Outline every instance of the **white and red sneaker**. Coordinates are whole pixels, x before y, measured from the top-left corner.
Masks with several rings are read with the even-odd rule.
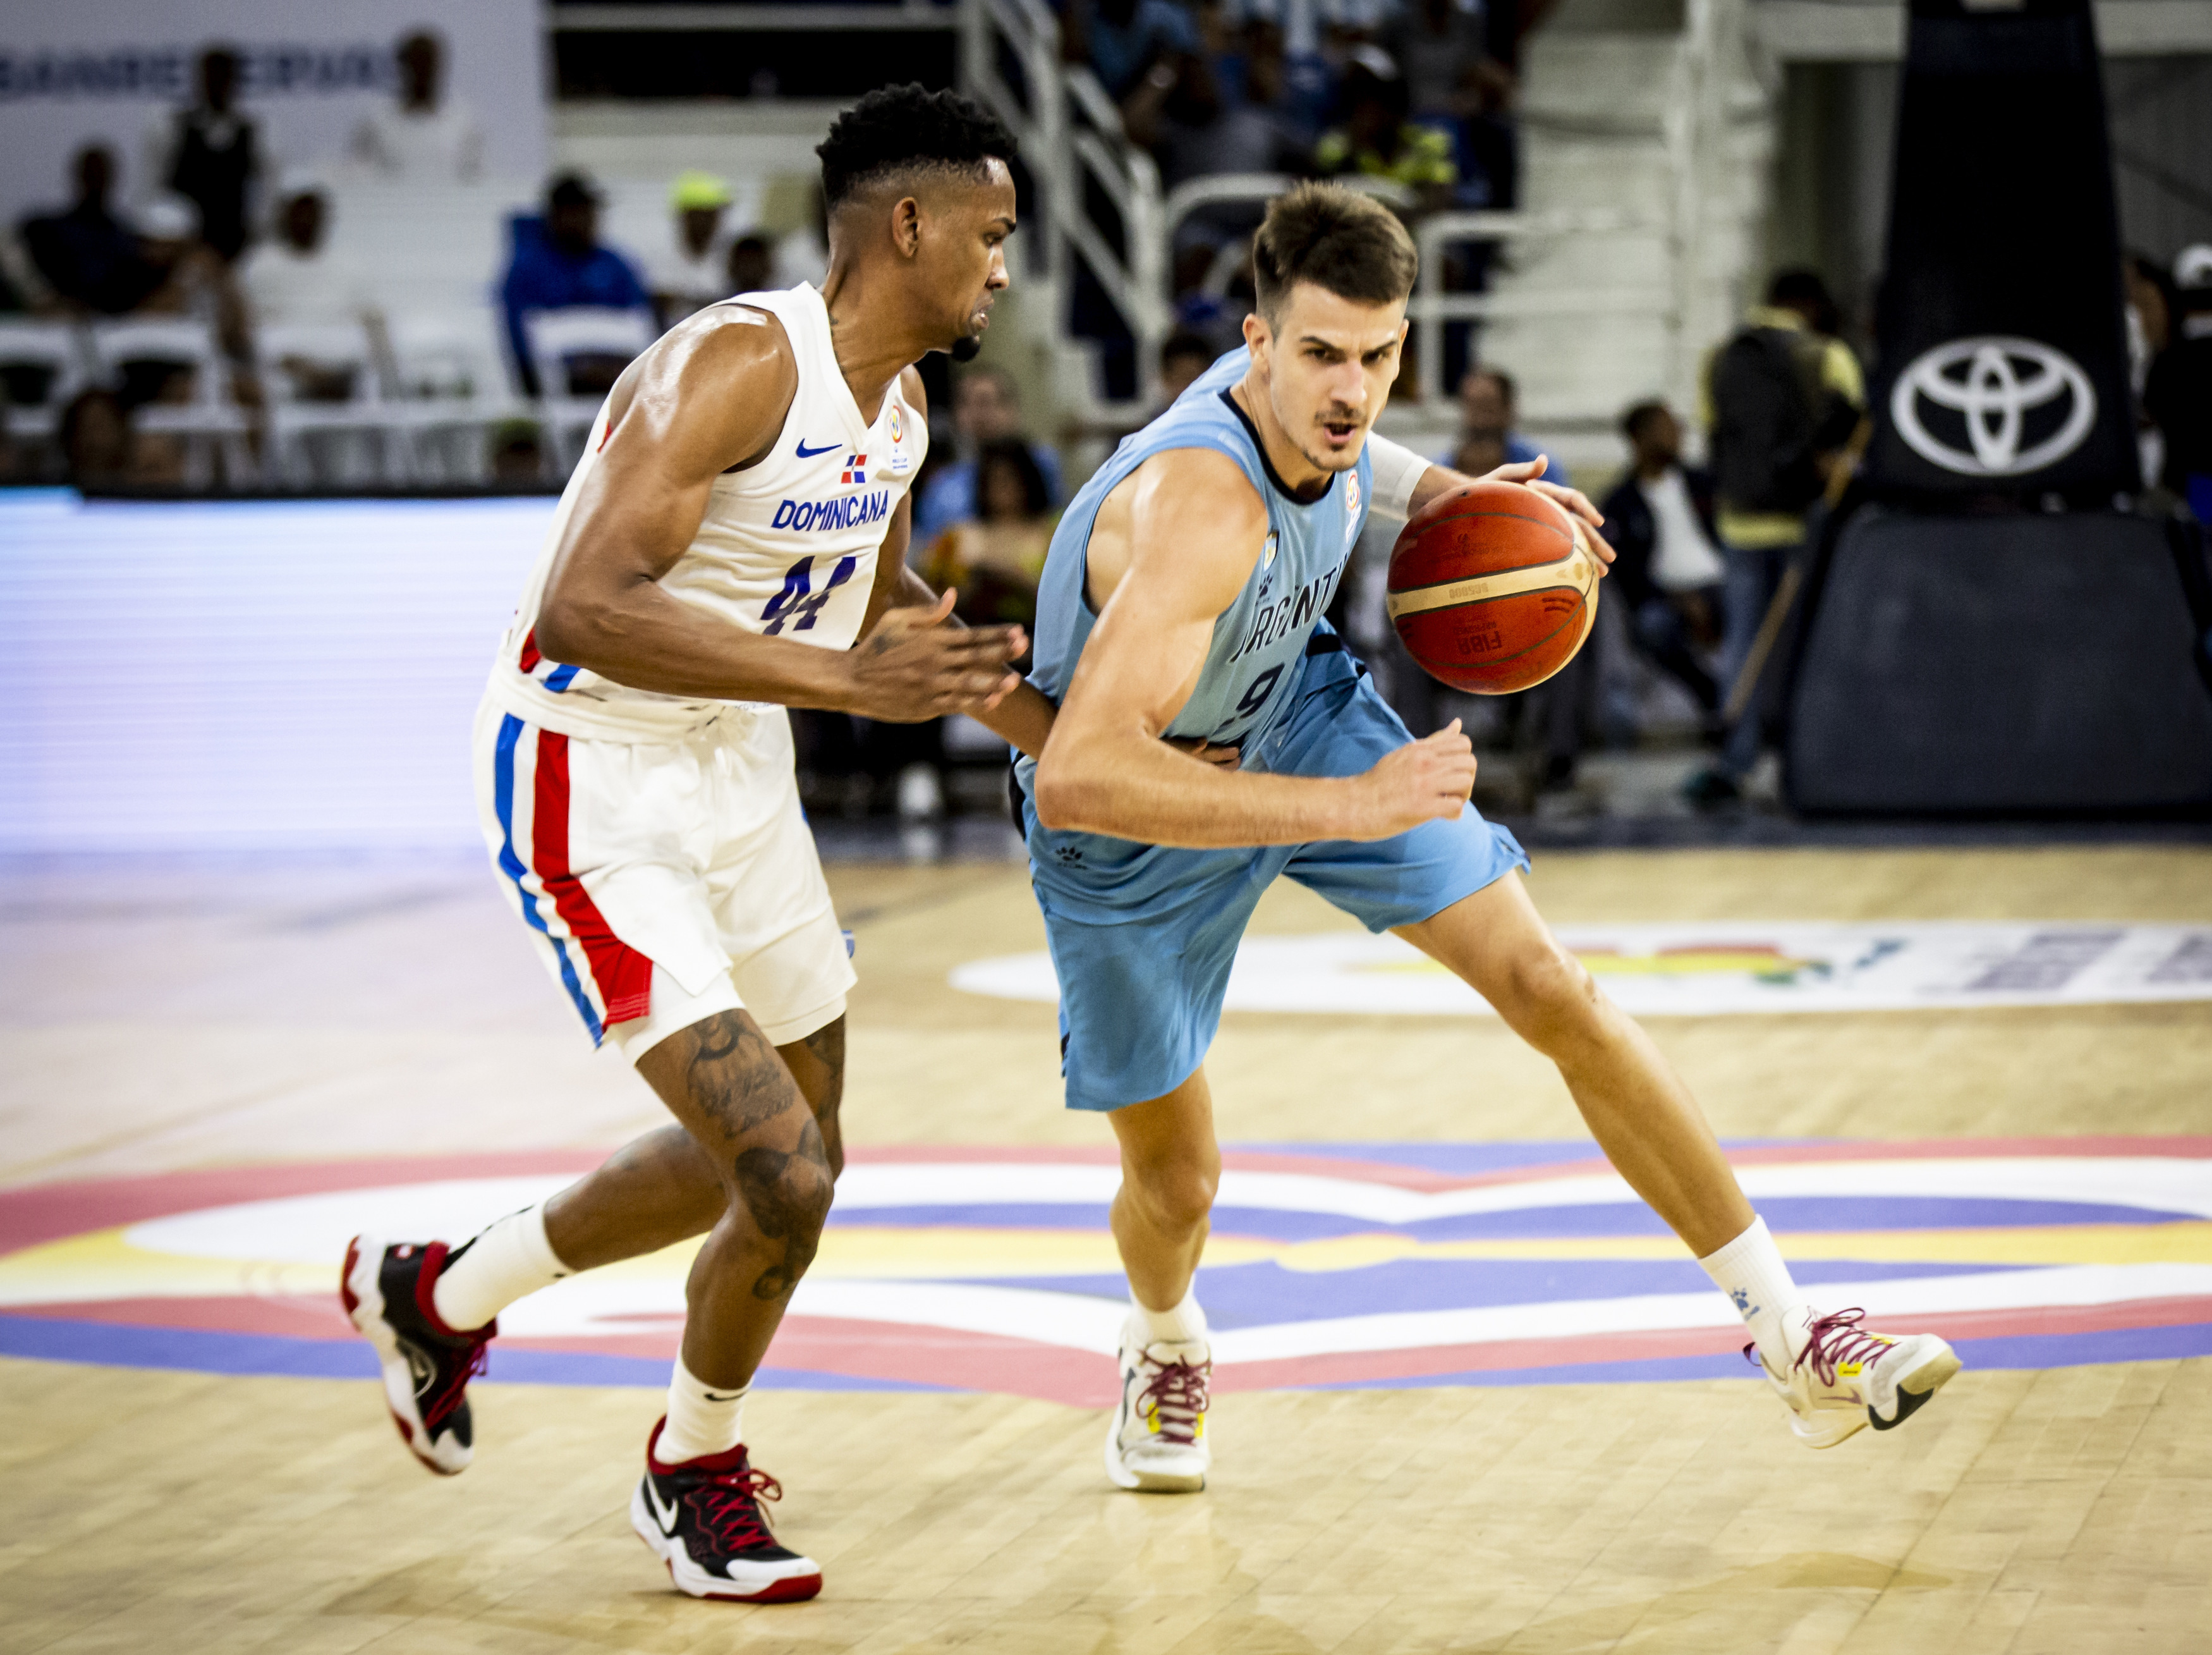
[[[349,1320],[378,1352],[390,1414],[405,1445],[422,1463],[440,1475],[457,1475],[472,1460],[472,1416],[466,1394],[468,1380],[486,1370],[488,1342],[497,1332],[496,1319],[477,1330],[456,1330],[447,1326],[435,1311],[434,1285],[450,1255],[445,1242],[392,1244],[364,1233],[350,1241],[342,1270],[340,1299]]]
[[[1105,1445],[1105,1466],[1110,1480],[1119,1488],[1166,1494],[1203,1490],[1210,1462],[1210,1447],[1206,1436],[1211,1371],[1210,1345],[1203,1339],[1184,1342],[1146,1342],[1143,1324],[1133,1315],[1124,1330],[1118,1355],[1122,1390]]]
[[[1863,1329],[1864,1311],[1856,1307],[1825,1316],[1808,1307],[1788,1333],[1797,1354],[1786,1375],[1776,1375],[1759,1356],[1754,1342],[1745,1352],[1791,1410],[1791,1428],[1799,1439],[1814,1449],[1834,1446],[1870,1424],[1878,1430],[1892,1430],[1925,1404],[1963,1366],[1947,1342],[1933,1335],[1887,1336]]]
[[[760,1502],[781,1499],[780,1483],[750,1466],[744,1445],[722,1454],[668,1466],[656,1457],[665,1417],[656,1424],[648,1442],[647,1469],[630,1502],[630,1520],[642,1541],[663,1560],[677,1588],[695,1597],[752,1603],[800,1602],[817,1596],[823,1585],[818,1564],[776,1543]]]

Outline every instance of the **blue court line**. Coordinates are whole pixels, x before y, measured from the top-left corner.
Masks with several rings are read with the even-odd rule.
[[[380,1369],[371,1349],[363,1342],[0,1315],[0,1356],[106,1366],[252,1376],[376,1379]],[[491,1350],[488,1379],[512,1383],[661,1388],[667,1384],[671,1363],[665,1359],[495,1347]],[[769,1366],[758,1370],[757,1389],[858,1391],[932,1392],[949,1388],[921,1383],[867,1378]]]

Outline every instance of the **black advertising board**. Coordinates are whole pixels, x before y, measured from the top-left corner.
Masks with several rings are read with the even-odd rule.
[[[1875,319],[1879,365],[1870,404],[1875,427],[1865,478],[1877,494],[2063,496],[2081,505],[2140,484],[2127,367],[2114,197],[2094,26],[2087,0],[1912,0],[1896,133],[1886,271]]]

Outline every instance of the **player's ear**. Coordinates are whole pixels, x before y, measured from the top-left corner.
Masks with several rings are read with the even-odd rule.
[[[1243,323],[1243,336],[1255,361],[1264,361],[1266,352],[1272,338],[1272,332],[1267,322],[1260,313],[1255,311],[1247,313]]]
[[[892,234],[894,246],[903,257],[913,258],[917,253],[921,238],[921,206],[915,197],[902,197],[892,208]]]

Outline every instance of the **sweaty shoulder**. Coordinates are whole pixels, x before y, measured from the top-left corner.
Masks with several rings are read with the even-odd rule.
[[[1248,578],[1265,542],[1268,520],[1266,505],[1243,468],[1227,454],[1209,447],[1168,448],[1149,457],[1110,491],[1097,515],[1089,547],[1088,585],[1094,606],[1103,607],[1126,575],[1141,569],[1148,584],[1171,583],[1183,591],[1194,605],[1218,614],[1233,602]]]
[[[796,357],[780,318],[736,305],[715,305],[678,324],[623,373],[611,399],[610,459],[621,448],[651,445],[672,467],[684,475],[711,475],[754,464],[773,447],[798,388]]]

